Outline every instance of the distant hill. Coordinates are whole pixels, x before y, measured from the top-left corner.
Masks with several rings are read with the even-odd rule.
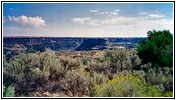
[[[91,50],[101,50],[106,49],[106,44],[107,40],[103,39],[84,39],[83,43],[77,48],[74,50],[79,51],[83,51],[86,50],[84,51]]]
[[[129,49],[132,48],[136,48],[138,44],[139,41],[146,39],[147,38],[86,38],[88,39],[84,39],[82,44],[77,48],[74,50],[79,51],[84,51],[93,50],[97,50],[112,49],[116,47],[119,48],[125,48]]]
[[[42,51],[46,49],[44,48],[49,48],[55,51],[69,50],[73,50],[79,46],[82,40],[82,38],[61,38],[45,37],[4,37],[3,40],[3,48],[4,52],[13,51],[28,51],[28,52],[32,51],[36,52],[34,51]]]
[[[79,51],[96,50],[113,49],[114,47],[125,48],[136,48],[140,40],[147,39],[145,38],[106,38],[86,38],[72,37],[74,38],[64,37],[3,37],[3,51],[5,55],[6,53],[11,54],[11,52],[32,52],[43,51],[47,48],[49,48],[52,50],[57,51],[74,50]]]

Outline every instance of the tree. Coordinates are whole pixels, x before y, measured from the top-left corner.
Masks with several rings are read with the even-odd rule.
[[[154,67],[158,68],[159,66],[162,67],[172,67],[173,59],[173,36],[168,30],[158,31],[152,30],[154,31],[151,31],[147,32],[148,36],[147,40],[144,40],[140,41],[139,46],[137,48],[138,54],[141,59],[142,59],[142,63],[146,63],[151,62]]]

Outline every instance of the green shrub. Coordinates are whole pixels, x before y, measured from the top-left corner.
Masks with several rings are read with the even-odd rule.
[[[15,91],[19,94],[27,94],[27,93],[35,90],[39,86],[43,86],[44,83],[50,78],[57,78],[62,75],[64,71],[64,67],[62,67],[60,62],[55,55],[55,52],[52,51],[47,49],[45,52],[40,53],[36,53],[22,54],[18,56],[17,56],[4,66],[3,71],[4,76],[3,80],[6,85],[10,83],[15,85]],[[12,80],[9,80],[10,79]],[[10,81],[12,82],[9,82]]]
[[[94,89],[96,85],[101,85],[99,84],[107,83],[109,79],[108,78],[105,74],[101,73],[102,74],[94,72],[93,77],[90,76],[90,73],[87,73],[86,79],[87,85],[88,83],[89,91],[91,93],[89,93],[91,97],[93,94],[93,89]]]
[[[138,78],[131,75],[128,75],[124,76],[116,77],[116,78],[112,80],[107,83],[102,84],[100,85],[96,85],[94,93],[94,96],[101,97],[157,97],[161,96],[161,94],[157,88],[153,87],[152,86],[147,84]]]
[[[133,71],[128,72],[134,76],[139,78],[140,80],[145,81],[145,79],[146,73],[142,70],[131,70]]]
[[[3,84],[3,97],[15,97],[15,90],[13,86],[5,87]]]
[[[100,84],[105,83],[109,80],[107,76],[102,73],[102,74],[94,72],[94,73],[93,77],[90,77],[90,79],[91,83],[96,84]]]
[[[139,69],[144,71],[145,72],[146,72],[150,69],[152,69],[152,64],[150,63],[146,63],[148,64],[142,64]]]
[[[167,92],[161,96],[165,97],[173,97],[173,91],[169,91]]]
[[[150,83],[152,85],[163,85],[165,89],[165,93],[167,91],[173,91],[173,78],[172,74],[167,74],[171,72],[165,71],[168,69],[164,69],[164,71],[160,70],[160,72],[158,68],[158,70],[154,69],[150,69],[146,74],[145,78],[146,82]]]
[[[110,65],[113,70],[115,71],[119,70],[117,71],[128,70],[138,66],[141,62],[138,56],[137,57],[137,52],[134,50],[130,50],[132,51],[124,49],[122,50],[116,48],[111,51],[107,51],[104,56],[105,58],[105,60],[110,61]]]
[[[152,30],[154,31],[151,31],[147,32],[148,36],[147,40],[144,40],[140,42],[138,47],[137,48],[138,54],[140,58],[141,58],[143,63],[149,63],[151,62],[153,66],[151,66],[156,68],[161,67],[173,67],[173,36],[168,30],[158,31]]]

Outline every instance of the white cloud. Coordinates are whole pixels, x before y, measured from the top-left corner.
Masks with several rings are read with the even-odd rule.
[[[161,14],[160,15],[158,11],[153,11],[155,12],[140,12],[139,15],[145,16],[147,18],[161,18],[165,17],[165,16]]]
[[[97,10],[89,10],[89,12],[97,13],[99,11]]]
[[[164,17],[164,15],[158,14],[152,14],[148,15],[149,17],[154,18],[160,18]]]
[[[109,18],[110,17],[103,19],[93,19],[93,18],[88,20],[83,23],[85,24],[79,24],[82,26],[76,25],[69,25],[58,27],[59,26],[52,27],[42,28],[35,28],[27,27],[23,28],[13,27],[6,28],[5,26],[3,29],[3,34],[14,35],[24,36],[28,35],[33,36],[48,36],[67,37],[142,37],[147,36],[147,32],[154,29],[159,30],[164,30],[162,29],[170,30],[171,33],[175,32],[174,31],[174,24],[173,19],[163,19],[165,18],[159,19],[152,19],[141,17],[131,17],[115,16],[117,17]],[[69,30],[68,28],[69,26]]]
[[[13,8],[9,8],[9,10],[13,11],[14,9]]]
[[[134,23],[136,20],[136,18],[130,17],[112,17],[114,18],[109,18],[103,19],[101,22],[100,20],[101,24],[108,25],[113,25],[114,24],[119,25],[123,25],[134,24]],[[138,18],[138,20],[139,20],[139,19]]]
[[[84,23],[92,18],[90,17],[85,17],[81,18],[73,18],[72,21],[80,24],[86,24]]]
[[[99,12],[99,14],[103,15],[104,14],[108,14],[110,13],[106,11],[104,12]]]
[[[119,9],[115,9],[117,10],[111,11],[107,12],[109,11],[103,11],[93,10],[89,10],[89,12],[95,13],[103,15],[113,16],[114,15],[118,15],[118,14],[120,10]]]
[[[154,29],[157,30],[161,30],[165,29],[166,30],[170,30],[172,34],[174,29],[173,19],[160,18],[154,19],[148,18],[144,16],[134,17],[115,16],[114,16],[110,17],[93,19],[90,19],[84,22],[84,26],[78,30],[74,29],[76,30],[72,33],[78,33],[80,37],[81,36],[85,36],[89,34],[89,36],[100,36],[125,37],[142,37],[147,36],[147,32]],[[86,34],[81,34],[81,33],[85,33]]]
[[[3,16],[3,23],[7,22],[6,21],[6,16]]]
[[[121,10],[117,9],[116,8],[115,12],[119,12]]]
[[[23,15],[18,17],[12,16],[8,16],[8,18],[9,20],[23,25],[27,25],[35,27],[39,27],[46,26],[46,21],[42,19],[43,18],[38,16],[34,17],[28,17]]]
[[[96,20],[91,20],[86,23],[88,25],[96,26],[101,25],[97,23],[99,22]]]
[[[7,17],[10,19],[8,20],[13,21],[12,17],[10,16]]]
[[[148,15],[148,12],[140,12],[139,15]]]

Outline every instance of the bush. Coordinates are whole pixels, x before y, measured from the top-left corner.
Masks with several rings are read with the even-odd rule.
[[[124,49],[123,50],[117,49],[116,48],[111,51],[107,51],[104,56],[105,58],[105,60],[110,61],[110,65],[113,70],[115,71],[119,70],[117,71],[128,70],[129,70],[133,68],[138,66],[140,63],[141,62],[138,56],[137,57],[137,52],[134,51],[136,50],[130,50],[132,51]]]
[[[32,53],[26,54],[22,54],[18,56],[17,56],[13,59],[7,64],[5,65],[3,69],[4,78],[3,82],[4,80],[5,85],[11,85],[8,83],[14,84],[15,88],[15,91],[19,94],[26,94],[35,90],[38,86],[42,86],[50,77],[53,78],[57,78],[63,74],[64,70],[65,69],[61,66],[60,62],[55,55],[55,52],[54,52],[50,50],[46,50],[46,51],[41,53],[37,53],[31,54]],[[11,79],[13,80],[8,80]]]
[[[80,66],[80,61],[78,59],[74,59],[70,57],[66,56],[59,56],[58,58],[61,64],[61,66],[63,66],[65,71],[69,70],[76,69]]]
[[[66,91],[67,95],[72,96],[77,96],[88,95],[89,92],[88,85],[87,85],[85,76],[83,72],[78,70],[71,70],[73,71],[68,71],[65,77],[66,78],[64,78],[59,82],[59,86],[60,84],[62,88]]]
[[[142,60],[143,64],[148,63],[150,63],[151,62],[153,66],[151,66],[156,68],[161,67],[173,67],[173,36],[169,31],[165,30],[161,31],[156,31],[155,30],[147,32],[148,36],[148,39],[146,40],[144,40],[140,42],[138,47],[137,48],[138,54],[139,56]]]
[[[83,56],[83,58],[81,60],[83,65],[87,65],[89,61],[90,62],[92,59],[92,57],[90,56]]]
[[[109,80],[107,76],[102,73],[103,74],[101,74],[94,72],[94,73],[93,77],[88,78],[90,79],[90,83],[96,85],[96,84],[100,84],[105,83]]]
[[[144,71],[145,72],[146,72],[150,69],[152,69],[152,64],[150,63],[146,63],[148,64],[142,64],[139,69]]]
[[[142,70],[133,70],[128,73],[132,74],[134,76],[139,78],[140,80],[145,81],[147,81],[145,79],[146,73]]]
[[[116,77],[116,78],[112,80],[107,83],[102,84],[95,87],[94,96],[101,97],[157,97],[161,96],[162,93],[159,93],[159,90],[157,88],[153,87],[150,85],[149,85],[142,81],[138,78],[131,75],[128,75],[124,76]]]
[[[110,67],[108,62],[107,61],[101,62],[94,60],[92,60],[92,61],[87,64],[89,65],[87,65],[90,70],[93,71],[97,72],[98,73],[106,73],[104,72],[110,68],[108,67]]]
[[[165,70],[163,72],[162,69],[159,71],[155,69],[150,69],[146,74],[145,78],[146,82],[150,83],[152,85],[163,85],[165,89],[165,92],[169,91],[173,91],[173,78],[172,74],[169,74],[167,73],[171,73]]]
[[[173,91],[169,91],[164,94],[163,93],[163,97],[173,97]]]
[[[102,74],[94,72],[93,77],[90,76],[90,73],[88,73],[86,77],[86,81],[88,85],[89,89],[89,93],[91,97],[93,94],[93,89],[94,89],[96,85],[101,85],[99,84],[107,83],[109,79],[108,78],[105,74],[102,73]]]
[[[15,90],[13,86],[5,87],[3,84],[3,97],[15,97]]]

